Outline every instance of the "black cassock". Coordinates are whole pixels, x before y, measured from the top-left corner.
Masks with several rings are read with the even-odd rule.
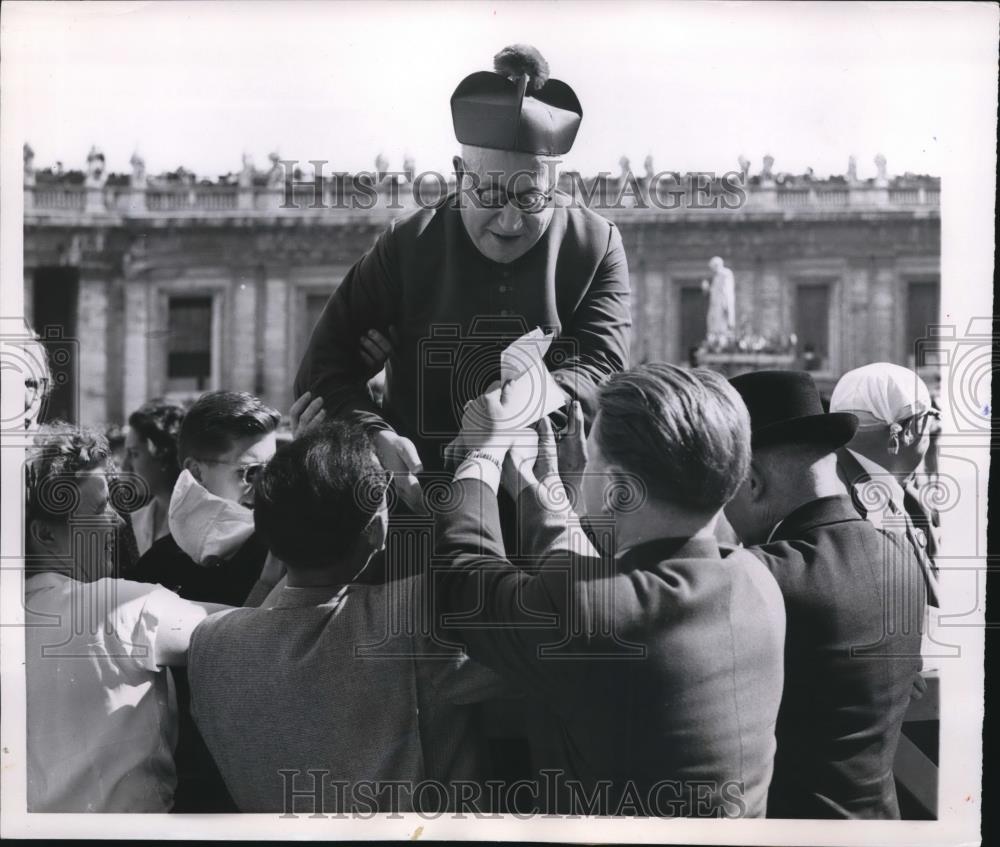
[[[374,423],[383,419],[415,443],[427,472],[442,469],[442,447],[457,434],[464,402],[482,393],[499,374],[499,350],[536,325],[557,335],[545,359],[556,380],[573,397],[581,401],[588,422],[592,416],[596,388],[611,375],[629,366],[630,288],[626,256],[618,229],[609,221],[556,192],[552,219],[544,235],[524,256],[504,265],[482,255],[468,236],[452,194],[435,208],[422,209],[392,224],[349,272],[330,298],[314,330],[294,385],[296,398],[308,390],[323,397],[328,417],[363,411]],[[373,404],[366,389],[366,373],[359,354],[359,338],[372,327],[385,334],[393,325],[398,341],[387,365],[385,395],[381,409]]]

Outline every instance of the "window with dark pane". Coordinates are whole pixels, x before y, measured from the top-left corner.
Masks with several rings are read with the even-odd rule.
[[[915,363],[915,352],[918,341],[931,335],[931,328],[941,322],[940,313],[940,282],[936,279],[909,281],[907,288],[907,303],[906,334],[904,340],[906,346],[904,352],[905,360],[910,367],[925,364],[925,362]]]
[[[312,333],[330,297],[329,293],[326,292],[322,293],[312,293],[307,295],[306,300],[306,314],[305,337],[308,338]]]
[[[182,296],[171,298],[169,302],[168,333],[168,379],[175,381],[177,385],[199,390],[207,388],[211,375],[212,302],[212,296]]]
[[[823,370],[828,367],[830,314],[830,286],[826,284],[806,284],[797,286],[795,312],[795,330],[799,357],[805,370]]]

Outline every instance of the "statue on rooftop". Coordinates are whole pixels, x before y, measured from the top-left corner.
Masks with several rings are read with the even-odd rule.
[[[751,163],[742,153],[738,158],[738,165],[745,181],[747,179]]]
[[[34,156],[34,151],[28,143],[24,143],[23,148],[24,176],[24,185],[32,185],[35,183]]]
[[[132,155],[130,159],[131,170],[130,185],[134,187],[146,185],[146,168],[144,160],[137,150]]]
[[[858,182],[857,171],[857,160],[854,155],[850,155],[848,159],[847,174],[847,179],[849,183],[854,184]]]
[[[709,299],[706,323],[706,342],[710,349],[722,346],[733,337],[736,323],[735,318],[735,280],[732,271],[725,266],[722,258],[717,256],[710,259],[708,265],[713,274],[711,281],[703,279],[702,286]]]
[[[273,152],[269,154],[271,166],[266,176],[266,184],[269,189],[280,189],[284,185],[285,179],[284,169],[280,163],[281,160],[279,152]]]
[[[762,180],[773,180],[774,176],[773,171],[773,166],[775,161],[774,157],[768,154],[763,157],[763,167],[760,176]]]
[[[886,158],[882,153],[878,153],[874,158],[874,162],[876,166],[876,180],[877,184],[883,184],[887,183],[887,162]]]
[[[631,173],[630,161],[627,156],[623,155],[619,160],[620,172],[622,177],[625,178]]]
[[[375,169],[379,183],[384,179],[389,167],[389,162],[386,156],[381,152],[379,152],[375,159]]]
[[[404,158],[403,163],[403,170],[407,181],[412,183],[414,179],[416,170],[415,165],[415,161],[411,155],[407,154]]]
[[[655,175],[654,161],[652,155],[650,154],[645,157],[644,166],[645,178],[648,180],[652,180]]]
[[[102,187],[106,180],[106,169],[105,156],[96,146],[92,146],[87,157],[87,168],[86,183],[88,187]]]
[[[251,188],[253,184],[254,170],[251,156],[246,153],[242,153],[242,164],[240,172],[238,176],[238,186],[241,188]]]

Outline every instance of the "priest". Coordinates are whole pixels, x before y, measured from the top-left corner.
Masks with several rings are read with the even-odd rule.
[[[462,151],[452,159],[457,178],[455,190],[433,208],[423,208],[392,223],[334,291],[313,332],[294,385],[295,396],[321,397],[327,418],[360,412],[373,428],[380,460],[394,474],[399,495],[411,507],[421,502],[417,473],[443,469],[445,446],[458,434],[464,403],[482,394],[499,375],[500,349],[536,326],[555,335],[544,361],[569,400],[578,400],[589,421],[598,386],[629,365],[630,289],[627,262],[621,237],[615,225],[558,190],[559,159],[571,150],[581,124],[583,108],[569,84],[549,77],[548,64],[535,48],[516,44],[496,54],[493,71],[474,72],[459,83],[451,98],[452,123]],[[383,405],[375,406],[366,391],[367,372],[359,342],[370,330],[385,335],[395,328],[395,343],[387,364]]]

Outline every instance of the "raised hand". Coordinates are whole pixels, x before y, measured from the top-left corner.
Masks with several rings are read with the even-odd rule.
[[[426,508],[423,502],[422,491],[416,474],[423,470],[422,463],[415,447],[411,440],[391,430],[387,429],[378,432],[373,439],[377,454],[384,468],[392,473],[394,483],[398,494],[405,504],[416,514],[426,514]]]
[[[323,401],[321,397],[312,398],[311,392],[307,391],[293,403],[289,411],[290,424],[293,438],[297,438],[312,428],[319,425],[325,420],[326,412],[322,407]]]
[[[569,476],[578,475],[583,472],[587,462],[587,454],[584,418],[581,404],[578,400],[572,402],[566,426],[562,431],[558,443],[558,472],[564,480]]]
[[[394,345],[398,345],[394,328],[389,328],[389,339],[375,329],[370,329],[360,340],[360,354],[366,373],[366,379],[370,379],[380,372],[393,352]]]

